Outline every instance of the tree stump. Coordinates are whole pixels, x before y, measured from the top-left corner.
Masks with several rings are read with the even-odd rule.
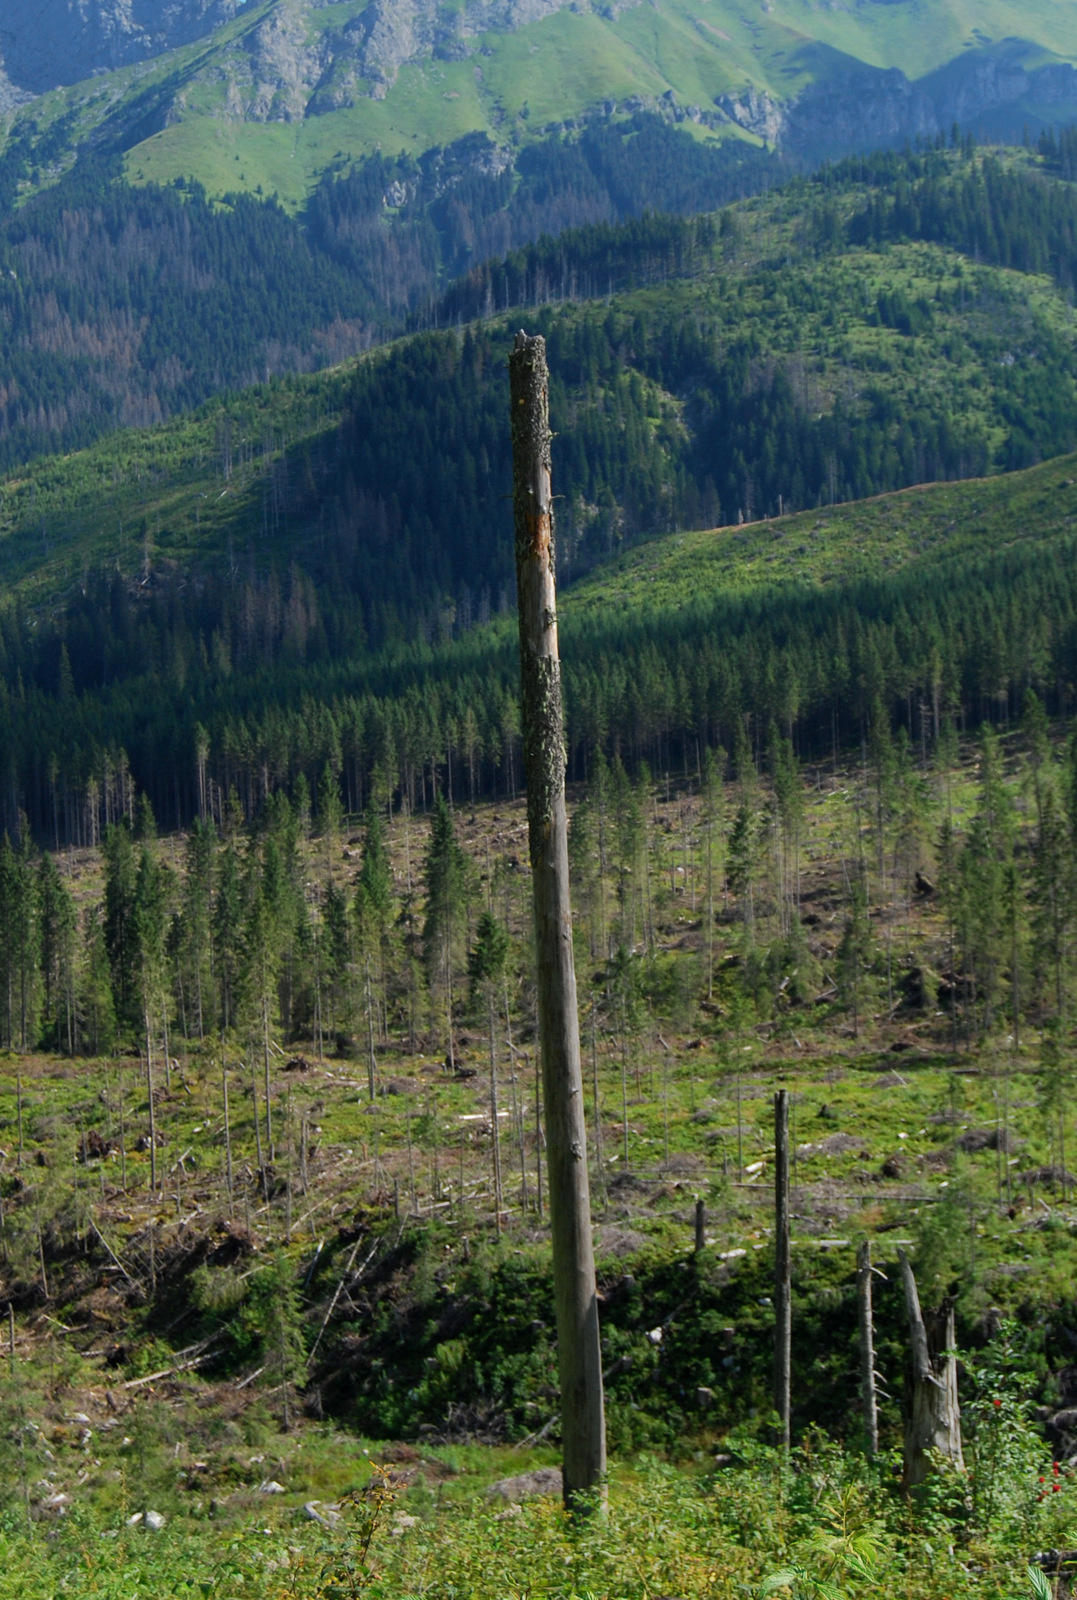
[[[935,1468],[934,1455],[947,1459],[960,1469],[963,1465],[955,1344],[955,1320],[953,1302],[947,1301],[934,1312],[922,1313],[913,1269],[904,1251],[899,1252],[909,1325],[912,1362],[911,1388],[905,1422],[903,1487],[908,1491],[920,1485]]]

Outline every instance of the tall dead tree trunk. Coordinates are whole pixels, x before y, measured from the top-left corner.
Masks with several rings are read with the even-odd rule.
[[[956,1334],[953,1302],[946,1301],[937,1311],[922,1314],[913,1269],[903,1249],[899,1252],[910,1334],[911,1358],[911,1388],[905,1424],[903,1485],[906,1490],[918,1487],[933,1470],[932,1454],[949,1459],[957,1467],[963,1467],[959,1403],[957,1392],[957,1367],[954,1352]]]
[[[870,1241],[865,1239],[859,1244],[857,1280],[860,1346],[862,1415],[869,1456],[874,1457],[878,1451],[878,1421],[874,1345],[871,1250]]]
[[[520,333],[510,359],[515,538],[521,669],[522,724],[537,960],[537,982],[560,1380],[564,1496],[567,1507],[576,1508],[602,1486],[607,1468],[599,1321],[591,1226],[585,1123],[569,886],[564,736],[556,615],[547,360],[544,338]]]
[[[790,1447],[791,1373],[791,1277],[789,1175],[789,1091],[781,1090],[775,1094],[775,1240],[776,1244],[774,1301],[776,1318],[775,1332],[774,1403],[779,1419],[779,1442],[785,1451]]]

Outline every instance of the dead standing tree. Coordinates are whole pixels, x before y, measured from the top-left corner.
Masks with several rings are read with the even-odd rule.
[[[560,1380],[564,1496],[567,1507],[579,1507],[603,1485],[607,1468],[600,1335],[591,1225],[586,1138],[569,886],[563,719],[556,615],[547,360],[544,338],[520,333],[510,358],[515,537],[521,669],[522,725],[537,963],[537,983]]]
[[[878,1454],[877,1374],[875,1368],[872,1275],[879,1270],[871,1265],[871,1242],[865,1238],[858,1246],[857,1267],[857,1282],[861,1380],[862,1417],[868,1453],[872,1458]]]
[[[945,1302],[939,1310],[922,1315],[913,1269],[903,1249],[899,1252],[909,1325],[912,1362],[911,1389],[905,1426],[903,1487],[908,1491],[922,1483],[933,1469],[932,1455],[945,1457],[959,1469],[963,1465],[955,1344],[955,1323],[953,1302]]]
[[[792,1323],[790,1226],[789,1098],[788,1090],[779,1090],[774,1099],[775,1121],[775,1336],[774,1403],[779,1419],[779,1444],[788,1453],[791,1436],[791,1365]]]

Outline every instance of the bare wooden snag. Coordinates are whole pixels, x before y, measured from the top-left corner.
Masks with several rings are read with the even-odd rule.
[[[909,1325],[912,1362],[911,1391],[905,1425],[903,1486],[907,1491],[920,1485],[933,1470],[933,1455],[947,1458],[959,1469],[963,1464],[955,1346],[956,1335],[953,1303],[946,1301],[936,1312],[922,1313],[913,1269],[904,1250],[899,1251]]]
[[[871,1247],[869,1240],[865,1239],[858,1245],[857,1280],[860,1345],[862,1415],[869,1456],[874,1457],[878,1451],[878,1423],[874,1344]]]
[[[593,1504],[605,1481],[606,1449],[599,1321],[592,1239],[581,1062],[569,886],[564,736],[556,612],[547,363],[544,338],[518,333],[510,359],[515,539],[521,670],[522,726],[536,941],[538,1006],[560,1378],[564,1499],[570,1510]]]
[[[791,1375],[791,1312],[789,1097],[787,1089],[775,1094],[775,1292],[774,1297],[776,1318],[775,1331],[774,1405],[779,1418],[779,1444],[787,1451],[790,1445]]]

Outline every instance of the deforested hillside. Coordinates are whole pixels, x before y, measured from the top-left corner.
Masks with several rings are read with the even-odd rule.
[[[1074,1138],[1069,1026],[1074,990],[1074,743],[1054,710],[1072,705],[1072,459],[1028,472],[645,545],[565,597],[563,631],[573,738],[570,839],[586,1120],[611,1464],[608,1518],[572,1525],[560,1509],[548,1171],[541,1106],[525,803],[515,792],[513,642],[507,623],[412,662],[414,693],[402,702],[386,676],[360,731],[322,688],[291,723],[275,718],[252,786],[239,724],[228,747],[238,781],[225,793],[203,747],[195,752],[196,819],[159,837],[152,805],[118,759],[79,806],[42,848],[25,826],[0,840],[0,1291],[9,1310],[0,1393],[4,1569],[23,1595],[150,1596],[226,1581],[234,1595],[317,1598],[330,1581],[377,1593],[501,1600],[509,1581],[551,1594],[733,1600],[797,1567],[825,1583],[836,1539],[855,1517],[854,1572],[922,1599],[1015,1595],[1067,1567],[1073,1542]],[[902,1383],[909,1345],[902,1253],[925,1305],[951,1317],[964,1455],[912,1496],[901,1487]],[[793,1218],[792,1450],[773,1444],[775,1094],[789,1095]],[[870,1244],[878,1450],[872,1452],[859,1391],[858,1252]],[[504,676],[504,766],[473,722],[491,660]],[[420,718],[445,747],[422,756]]]

